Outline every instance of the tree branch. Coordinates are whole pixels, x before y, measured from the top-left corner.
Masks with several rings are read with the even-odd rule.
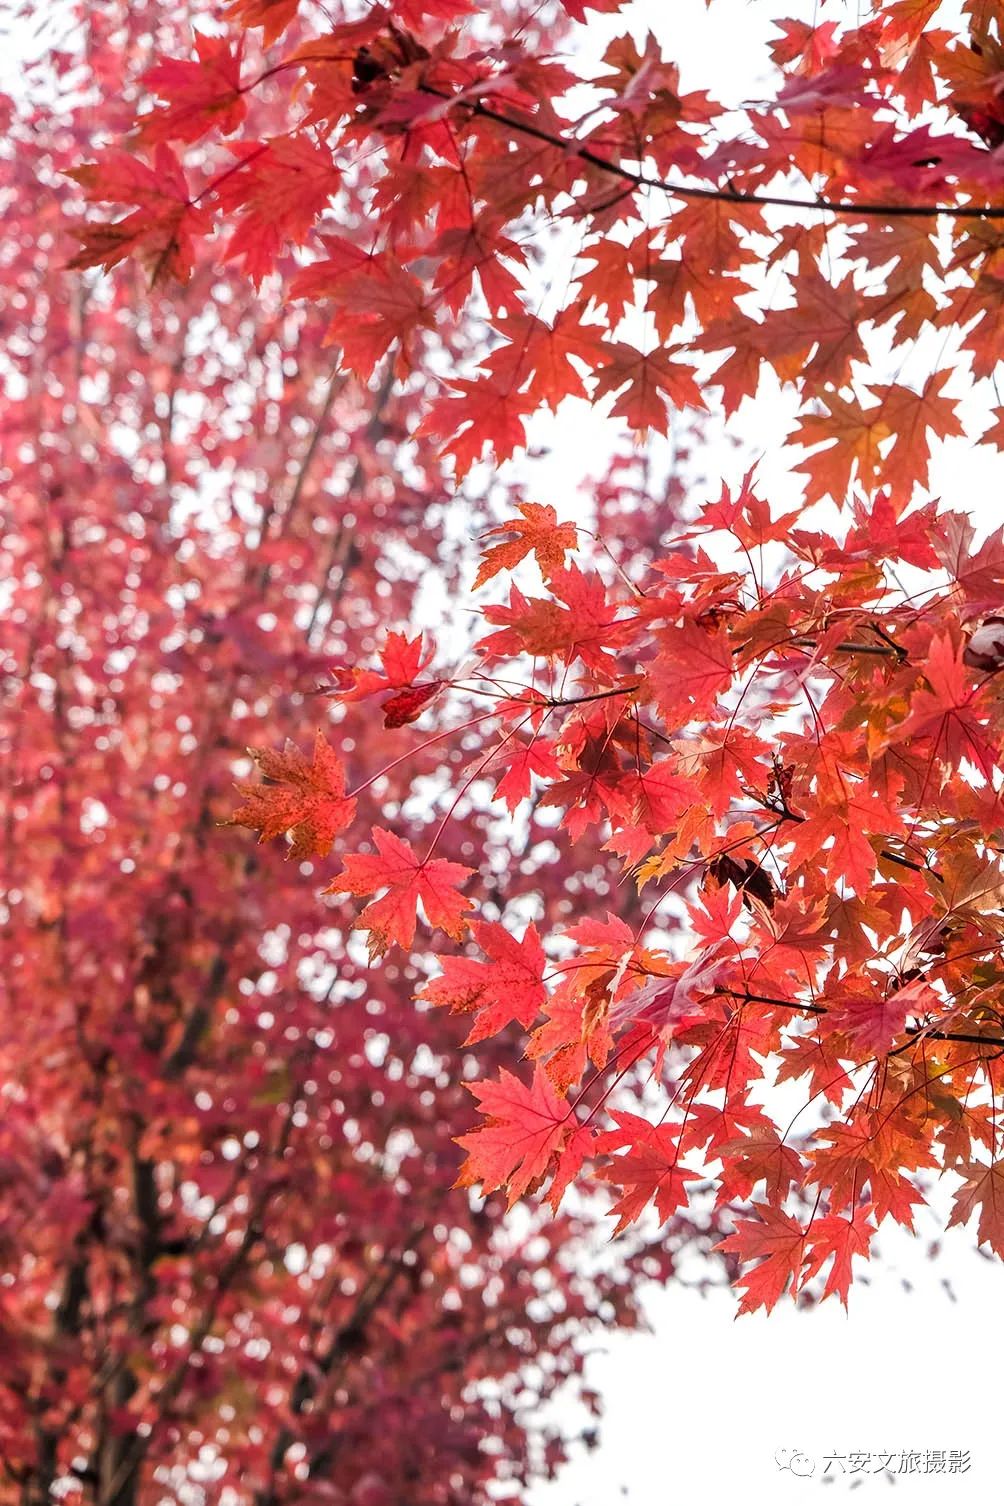
[[[905,204],[874,201],[762,193],[746,193],[739,190],[694,186],[629,168],[615,159],[606,157],[575,141],[544,129],[531,122],[513,118],[478,101],[473,102],[422,83],[420,91],[454,103],[472,114],[492,121],[579,159],[637,188],[651,188],[685,200],[703,200],[743,206],[769,206],[866,218],[947,217],[959,220],[1004,219],[1004,206],[953,205],[937,203]]]
[[[995,1048],[1004,1048],[1004,1038],[960,1031],[944,1031],[921,1024],[905,1025],[905,1033],[910,1037],[980,1045]],[[761,1003],[820,1016],[830,1013],[825,1006],[809,1002],[796,1001],[724,988],[715,992],[728,995],[742,1002]]]
[[[325,1353],[314,1354],[298,1375],[290,1393],[290,1412],[298,1417],[316,1397],[319,1377],[330,1381],[339,1359],[344,1362],[337,1373],[339,1379],[352,1352],[351,1344],[362,1332],[371,1315],[386,1295],[402,1267],[404,1256],[424,1226],[417,1225],[409,1233],[400,1249],[391,1256],[381,1271],[374,1271],[364,1286],[351,1313],[336,1331]],[[265,1489],[256,1493],[254,1506],[278,1506],[278,1477],[288,1451],[296,1440],[296,1434],[289,1425],[283,1425],[277,1435],[269,1460],[269,1483]],[[308,1466],[311,1477],[330,1461],[330,1443],[321,1447],[310,1459]]]

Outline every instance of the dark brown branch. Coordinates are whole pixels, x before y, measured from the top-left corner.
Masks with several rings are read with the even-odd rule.
[[[115,1506],[123,1492],[132,1486],[156,1432],[156,1425],[163,1422],[181,1391],[194,1357],[200,1353],[215,1324],[223,1298],[242,1271],[255,1244],[262,1238],[267,1205],[276,1188],[275,1182],[266,1181],[252,1201],[241,1238],[217,1274],[214,1287],[201,1316],[190,1332],[186,1353],[166,1379],[154,1398],[156,1414],[155,1422],[146,1434],[135,1433],[125,1438],[115,1472],[102,1498],[103,1506]],[[292,1136],[295,1105],[300,1089],[298,1084],[290,1095],[287,1112],[270,1159],[270,1164],[281,1165]]]
[[[945,1031],[918,1023],[905,1026],[905,1033],[911,1037],[972,1044],[1004,1049],[1004,1038],[960,1031]],[[762,1003],[795,1011],[817,1015],[825,1015],[830,1012],[826,1007],[815,1003],[783,999],[776,997],[732,990],[719,990],[742,1002]]]
[[[865,655],[885,657],[894,657],[902,661],[903,651],[893,646],[887,646],[876,644],[865,644],[847,641],[837,643],[831,646],[831,652],[856,655]],[[819,646],[814,640],[798,639],[793,642],[794,647],[812,649]]]
[[[704,200],[744,206],[769,206],[858,217],[890,219],[911,217],[928,218],[948,217],[959,220],[1004,219],[1004,206],[953,205],[933,203],[907,205],[896,203],[778,194],[754,194],[735,190],[687,185],[632,169],[585,146],[539,127],[532,122],[513,118],[482,103],[463,99],[423,84],[422,91],[445,100],[453,100],[458,107],[548,145],[638,188],[651,188],[685,200]]]
[[[280,530],[288,524],[300,501],[318,449],[327,427],[336,394],[340,386],[337,358],[329,373],[324,399],[315,419],[309,440],[299,465],[287,504],[282,514]],[[260,527],[260,544],[264,543],[277,510],[274,496],[264,511]],[[271,563],[265,562],[256,572],[258,589],[264,594],[271,578]],[[250,578],[254,580],[255,571]]]
[[[179,1078],[194,1061],[200,1041],[208,1025],[213,1009],[226,981],[229,970],[228,948],[222,948],[213,961],[202,995],[188,1015],[179,1041],[165,1062],[163,1075],[170,1080]]]

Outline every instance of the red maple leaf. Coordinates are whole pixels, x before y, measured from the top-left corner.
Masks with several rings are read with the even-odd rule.
[[[356,800],[344,795],[344,769],[338,757],[328,745],[322,732],[317,729],[311,761],[307,760],[289,739],[282,754],[271,750],[249,750],[264,777],[275,782],[267,785],[238,784],[237,789],[245,801],[224,824],[245,826],[260,832],[259,843],[289,832],[292,838],[286,857],[291,858],[326,855],[336,834],[350,824],[355,810]]]
[[[381,956],[392,942],[408,949],[414,937],[419,901],[430,926],[440,927],[458,941],[466,929],[465,913],[474,903],[457,892],[457,886],[466,880],[474,870],[448,860],[427,858],[420,861],[408,842],[385,830],[375,827],[372,834],[378,851],[374,854],[350,854],[345,857],[343,870],[322,893],[348,892],[357,896],[387,891],[364,908],[354,924],[370,932],[368,943],[371,957]]]
[[[833,1263],[824,1286],[822,1297],[837,1294],[846,1310],[849,1286],[852,1276],[852,1259],[854,1255],[867,1256],[875,1227],[870,1221],[871,1208],[867,1205],[854,1208],[848,1215],[831,1215],[813,1219],[808,1230],[809,1245],[807,1250],[803,1284],[818,1272],[832,1255]]]
[[[936,751],[954,764],[963,758],[972,759],[986,776],[998,757],[979,710],[978,694],[965,667],[963,653],[949,633],[938,634],[931,642],[924,666],[924,675],[931,689],[919,688],[911,698],[909,715],[898,731],[898,737],[933,737]]]
[[[739,1305],[739,1313],[752,1312],[763,1305],[769,1313],[790,1284],[794,1297],[802,1285],[802,1268],[805,1252],[806,1233],[798,1221],[778,1208],[765,1204],[753,1204],[754,1218],[737,1221],[736,1231],[714,1247],[738,1255],[743,1261],[758,1260],[758,1264],[742,1274],[738,1284],[746,1289]]]
[[[128,256],[135,255],[149,275],[151,286],[170,276],[186,283],[193,271],[195,238],[206,233],[212,224],[207,210],[195,204],[179,160],[165,143],[158,143],[150,165],[131,154],[114,148],[100,153],[94,161],[69,173],[83,188],[90,203],[112,203],[136,206],[120,221],[77,226],[82,248],[68,263],[70,268],[84,268],[99,265],[109,270]]]
[[[486,445],[490,445],[498,462],[508,459],[525,441],[524,415],[529,403],[504,382],[459,378],[452,381],[453,394],[431,401],[418,431],[418,435],[433,434],[445,438],[442,453],[454,458],[456,479],[462,480],[474,464],[482,458]]]
[[[291,286],[293,296],[315,300],[330,300],[334,310],[326,340],[340,347],[340,365],[365,381],[395,342],[401,346],[400,362],[413,336],[418,329],[435,327],[434,308],[427,299],[424,285],[401,265],[398,259],[386,253],[369,253],[342,237],[329,235],[323,237],[327,258],[313,262],[296,274]]]
[[[506,1187],[510,1206],[545,1174],[553,1156],[562,1148],[567,1136],[579,1126],[565,1101],[556,1093],[543,1068],[537,1067],[530,1087],[502,1068],[498,1082],[486,1080],[464,1085],[476,1096],[480,1110],[489,1117],[487,1123],[456,1140],[469,1153],[456,1186],[481,1185],[485,1193]]]
[[[615,1025],[644,1023],[667,1039],[707,1016],[706,996],[715,989],[724,971],[735,964],[737,957],[736,945],[726,940],[716,944],[684,966],[677,977],[657,977],[620,999],[614,1009],[612,1019]]]
[[[611,415],[624,417],[633,429],[654,431],[663,434],[668,432],[670,408],[704,408],[705,404],[695,379],[693,368],[670,359],[668,352],[659,350],[646,354],[624,343],[618,342],[604,346],[605,359],[597,374],[596,396],[615,391],[618,395]]]
[[[899,988],[888,988],[883,991],[849,983],[844,985],[850,997],[826,1000],[826,1026],[846,1034],[857,1048],[868,1055],[885,1055],[903,1032],[908,1014],[913,1013],[921,1015],[932,1010],[937,1011],[941,1002],[935,991],[923,980],[918,980]]]
[[[270,46],[292,23],[297,15],[299,0],[231,0],[224,11],[228,18],[249,28],[263,27],[263,46]]]
[[[701,1172],[680,1163],[677,1125],[654,1125],[639,1116],[623,1111],[614,1111],[611,1116],[618,1127],[597,1137],[595,1148],[598,1153],[608,1153],[627,1145],[626,1154],[614,1156],[612,1164],[600,1170],[599,1178],[620,1188],[621,1195],[612,1208],[618,1219],[615,1235],[637,1219],[649,1202],[654,1199],[660,1220],[665,1222],[681,1207],[686,1206],[688,1198],[687,1184],[702,1177]]]
[[[256,287],[273,269],[284,246],[305,236],[340,184],[340,176],[329,149],[306,134],[274,138],[265,142],[242,141],[232,148],[237,158],[233,168],[219,178],[215,193],[224,210],[234,216],[234,228],[227,246],[227,257],[241,266]]]
[[[755,1126],[748,1132],[719,1143],[715,1148],[723,1164],[722,1184],[717,1197],[719,1206],[735,1198],[748,1199],[758,1182],[763,1181],[768,1202],[778,1206],[787,1196],[792,1182],[800,1181],[803,1171],[801,1159],[796,1152],[781,1139],[774,1124]]]
[[[395,728],[416,720],[426,706],[447,683],[440,679],[415,683],[419,675],[435,654],[434,644],[426,653],[423,648],[424,635],[420,633],[410,640],[400,632],[390,631],[380,654],[382,670],[360,669],[348,666],[333,665],[331,671],[337,687],[326,691],[332,698],[344,702],[353,702],[387,690],[396,691],[382,703],[385,727]]]
[[[665,629],[658,635],[659,651],[650,673],[657,700],[664,718],[670,724],[712,714],[718,697],[732,682],[735,672],[731,645],[727,633],[721,629],[709,631],[689,619],[678,626]]]
[[[167,102],[141,118],[139,125],[141,138],[150,142],[173,140],[194,141],[215,127],[223,136],[234,132],[243,123],[247,108],[241,89],[242,38],[233,43],[227,38],[197,32],[193,35],[198,60],[164,59],[144,74],[143,83]]]
[[[988,1164],[972,1162],[960,1169],[967,1179],[956,1194],[948,1226],[967,1223],[975,1210],[980,1209],[977,1231],[980,1244],[988,1243],[999,1256],[1004,1256],[1004,1160],[998,1160]]]
[[[539,738],[527,743],[511,735],[500,745],[486,762],[479,764],[485,773],[501,768],[505,770],[496,787],[495,796],[503,800],[511,814],[530,793],[532,775],[547,780],[561,779],[562,771],[548,741]]]
[[[338,688],[330,692],[334,698],[346,702],[355,701],[387,689],[410,687],[433,656],[434,649],[424,652],[422,632],[411,639],[401,632],[389,631],[380,653],[381,670],[360,669],[348,666],[332,666],[332,672]]]
[[[498,923],[474,922],[472,928],[475,940],[489,960],[483,961],[465,957],[442,957],[442,974],[424,985],[420,998],[437,1005],[447,1005],[456,1013],[476,1012],[474,1022],[464,1044],[469,1045],[497,1033],[514,1020],[526,1029],[534,1021],[547,996],[542,977],[546,959],[536,927],[531,924],[520,941]]]
[[[426,706],[441,690],[444,682],[437,680],[405,688],[383,702],[384,724],[386,728],[396,728],[413,722],[419,717]]]

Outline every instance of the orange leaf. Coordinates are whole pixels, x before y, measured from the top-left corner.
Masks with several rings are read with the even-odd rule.
[[[231,0],[225,12],[228,19],[249,28],[263,27],[263,46],[269,46],[294,22],[300,0]]]
[[[176,139],[193,142],[213,128],[226,136],[238,129],[245,117],[247,107],[241,91],[240,79],[242,39],[233,44],[226,38],[195,32],[196,60],[164,59],[144,75],[143,83],[166,102],[139,120],[141,139],[152,142]]]
[[[867,1256],[875,1227],[869,1222],[870,1207],[858,1207],[848,1216],[831,1215],[813,1220],[808,1231],[811,1244],[806,1257],[806,1267],[803,1280],[807,1281],[819,1270],[828,1258],[833,1257],[833,1264],[823,1290],[823,1298],[836,1293],[846,1309],[848,1290],[852,1275],[851,1262],[854,1255]]]
[[[558,523],[555,508],[531,502],[516,504],[523,518],[510,520],[489,530],[486,536],[511,534],[512,538],[491,547],[484,555],[473,588],[477,589],[503,569],[511,570],[532,551],[544,580],[563,568],[565,552],[576,547],[577,531],[573,524]]]
[[[1004,1257],[1004,1160],[998,1160],[989,1165],[972,1162],[962,1169],[969,1175],[956,1195],[948,1226],[967,1223],[974,1211],[979,1207],[980,1213],[977,1229],[979,1242],[989,1244],[998,1255]]]
[[[355,810],[355,799],[344,796],[344,769],[319,729],[315,735],[312,761],[308,761],[289,739],[282,753],[266,750],[250,750],[263,776],[276,782],[268,785],[239,784],[236,789],[246,802],[234,812],[225,825],[241,825],[260,832],[259,843],[289,832],[293,836],[286,858],[299,858],[311,855],[323,856],[328,852],[335,835],[350,824]]]

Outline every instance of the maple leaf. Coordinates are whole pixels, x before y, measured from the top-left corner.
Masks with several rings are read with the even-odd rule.
[[[861,988],[850,998],[827,1003],[827,1026],[845,1033],[854,1046],[868,1055],[885,1055],[904,1031],[907,1015],[912,1012],[921,1015],[932,1010],[936,1012],[941,1001],[930,985],[921,980],[899,988],[863,995]]]
[[[814,269],[800,279],[798,304],[790,309],[768,311],[763,323],[749,326],[746,340],[755,347],[759,356],[769,362],[782,380],[791,381],[804,374],[839,387],[845,384],[853,363],[865,355],[859,327],[868,318],[867,305],[850,276],[833,285]]]
[[[611,1116],[618,1127],[597,1137],[594,1149],[599,1153],[609,1153],[627,1144],[629,1148],[625,1154],[615,1156],[611,1165],[600,1170],[599,1179],[612,1183],[623,1191],[611,1211],[619,1216],[615,1235],[634,1221],[653,1198],[661,1221],[665,1222],[681,1207],[686,1205],[688,1197],[687,1183],[701,1179],[701,1172],[679,1163],[678,1131],[671,1125],[654,1125],[638,1116],[621,1111],[614,1111]]]
[[[510,342],[499,347],[482,362],[498,383],[523,392],[533,404],[542,403],[554,411],[565,397],[588,395],[582,379],[569,358],[577,356],[586,363],[606,351],[598,339],[603,327],[585,325],[579,320],[559,315],[553,325],[520,311],[500,322],[499,330]]]
[[[848,1215],[830,1215],[813,1219],[808,1230],[809,1243],[807,1250],[803,1284],[814,1276],[829,1258],[833,1257],[833,1263],[824,1286],[822,1298],[836,1293],[846,1310],[850,1282],[852,1278],[852,1259],[855,1255],[866,1257],[876,1228],[870,1221],[870,1206],[855,1207]]]
[[[947,1227],[967,1223],[976,1209],[980,1210],[977,1230],[979,1242],[988,1244],[1000,1256],[1004,1256],[1004,1161],[995,1161],[990,1164],[972,1162],[959,1169],[966,1180],[956,1194]]]
[[[513,537],[488,549],[480,565],[473,588],[477,589],[503,569],[511,570],[532,551],[544,580],[563,568],[565,552],[576,547],[577,531],[574,525],[565,523],[559,525],[554,507],[529,502],[516,504],[523,518],[510,520],[487,531],[486,538],[501,534]]]
[[[610,13],[618,11],[626,4],[626,0],[561,0],[562,5],[568,14],[576,21],[583,22],[587,20],[586,14],[587,10],[605,13]]]
[[[143,83],[167,102],[139,120],[140,137],[149,142],[178,139],[188,142],[196,140],[214,127],[223,135],[232,134],[242,123],[247,111],[240,80],[242,38],[233,43],[227,38],[196,32],[194,38],[197,60],[164,59],[143,76]]]
[[[433,698],[442,690],[443,682],[438,680],[404,688],[383,702],[384,724],[386,728],[395,728],[414,722]]]
[[[736,1254],[744,1261],[759,1260],[758,1264],[742,1274],[738,1284],[746,1289],[738,1308],[739,1313],[751,1312],[762,1306],[770,1312],[790,1284],[793,1297],[797,1294],[802,1283],[802,1268],[806,1245],[806,1233],[796,1219],[769,1204],[753,1204],[754,1218],[737,1221],[735,1232],[717,1244],[714,1248]]]
[[[223,208],[235,216],[235,226],[227,245],[227,259],[238,263],[256,287],[274,268],[283,246],[305,236],[341,182],[330,149],[306,135],[275,138],[259,143],[243,141],[233,149],[237,158],[233,170],[219,180],[215,192]]]
[[[387,635],[379,655],[382,668],[378,670],[360,669],[353,666],[334,665],[331,670],[337,687],[329,692],[333,698],[346,702],[355,701],[386,690],[411,687],[434,656],[434,645],[426,651],[424,645],[424,634],[420,633],[410,640],[405,633],[392,630]]]
[[[532,775],[544,780],[558,780],[563,774],[550,744],[542,739],[525,742],[515,737],[510,737],[492,753],[487,762],[481,761],[480,768],[486,773],[503,767],[504,771],[496,786],[495,795],[504,801],[511,814],[530,793]]]
[[[807,447],[823,444],[824,448],[812,455],[806,490],[806,500],[814,503],[827,495],[843,504],[853,475],[862,487],[871,487],[883,470],[881,447],[893,434],[881,404],[864,410],[856,400],[847,400],[834,393],[827,393],[820,401],[825,411],[805,415],[790,436],[795,443]]]
[[[710,632],[688,619],[679,626],[664,630],[658,636],[658,654],[649,673],[663,717],[667,722],[686,721],[711,714],[719,695],[732,683],[735,673],[731,644],[726,633],[720,630]]]
[[[395,343],[399,344],[398,366],[403,367],[410,342],[418,330],[434,328],[435,318],[422,283],[389,254],[367,253],[343,237],[328,235],[322,237],[327,256],[300,270],[290,283],[293,297],[331,301],[335,307],[325,341],[339,344],[341,366],[366,380]]]
[[[358,897],[384,890],[388,891],[365,907],[354,924],[370,932],[368,945],[371,957],[380,957],[393,942],[407,949],[414,939],[418,902],[422,904],[429,926],[441,928],[458,941],[468,926],[463,913],[474,905],[456,891],[474,870],[448,860],[427,858],[420,861],[407,841],[381,828],[373,828],[372,835],[378,851],[374,854],[350,854],[345,856],[343,870],[322,893],[348,892]]]
[[[292,838],[286,857],[291,858],[326,855],[335,836],[349,825],[354,815],[356,800],[344,795],[344,768],[321,731],[316,731],[312,759],[307,759],[290,740],[281,754],[272,750],[249,750],[263,776],[275,783],[265,786],[239,784],[236,788],[245,801],[224,824],[245,826],[260,832],[259,843],[289,832]]]
[[[719,1206],[734,1198],[748,1198],[759,1181],[763,1180],[768,1203],[773,1206],[784,1201],[793,1182],[800,1182],[803,1171],[802,1161],[798,1154],[780,1139],[775,1126],[769,1124],[765,1126],[754,1126],[749,1133],[733,1137],[717,1144],[716,1151],[724,1165],[722,1180],[717,1199]]]
[[[860,894],[867,891],[876,868],[876,853],[860,821],[859,806],[846,804],[825,807],[801,822],[791,838],[791,865],[794,870],[807,861],[824,859],[828,876],[834,884],[844,879]]]
[[[152,286],[169,276],[186,283],[193,272],[195,238],[207,232],[210,225],[208,212],[193,201],[180,162],[168,146],[161,142],[156,147],[152,164],[147,164],[123,150],[109,149],[99,154],[94,161],[67,174],[84,188],[88,201],[136,205],[126,217],[110,223],[77,226],[83,248],[67,263],[70,268],[84,268],[99,265],[109,270],[128,256],[135,255],[148,274]]]
[[[527,1029],[539,1012],[546,998],[542,977],[546,959],[536,927],[531,923],[520,941],[498,923],[472,922],[473,937],[489,960],[484,961],[463,957],[442,957],[442,974],[423,986],[420,997],[429,1003],[449,1006],[453,1012],[475,1013],[474,1022],[464,1044],[469,1045],[499,1032],[514,1020]]]
[[[932,373],[919,394],[899,384],[875,384],[873,390],[879,401],[884,423],[893,435],[893,442],[885,459],[883,469],[888,478],[887,484],[892,495],[904,502],[912,497],[914,483],[924,480],[930,456],[929,432],[942,439],[964,434],[956,413],[956,404],[943,390],[954,375],[954,370]]]
[[[767,744],[760,738],[744,729],[733,727],[707,727],[700,736],[677,739],[672,743],[680,772],[695,781],[703,799],[707,800],[715,816],[721,816],[735,798],[742,795],[746,787],[763,787],[766,781],[766,770],[760,760],[768,751]]]
[[[381,670],[361,669],[349,666],[333,665],[330,670],[336,685],[324,689],[331,698],[344,702],[353,702],[387,690],[394,692],[383,701],[384,725],[390,729],[415,721],[428,704],[445,687],[446,681],[437,679],[416,683],[418,677],[435,655],[434,643],[426,653],[424,646],[424,635],[420,633],[410,641],[404,633],[390,631],[380,652]]]
[[[972,550],[977,531],[964,513],[939,513],[936,529],[932,531],[932,549],[974,610],[991,610],[1004,599],[1004,528],[997,530],[988,536],[977,551]]]
[[[809,1179],[828,1188],[833,1212],[852,1205],[868,1183],[878,1222],[890,1215],[907,1228],[913,1229],[913,1208],[925,1200],[904,1174],[905,1169],[937,1167],[937,1161],[912,1127],[908,1133],[886,1120],[874,1123],[866,1114],[851,1122],[831,1124],[820,1131],[817,1138],[825,1143],[812,1153]]]
[[[692,807],[697,799],[698,791],[694,781],[680,774],[676,759],[665,758],[657,760],[640,773],[629,776],[623,783],[622,793],[627,801],[632,802],[631,819],[650,834],[659,835],[673,828],[682,812]]]
[[[486,445],[490,445],[498,462],[507,459],[525,442],[524,414],[528,404],[506,384],[487,380],[457,379],[451,383],[454,389],[453,395],[436,399],[429,405],[418,432],[422,434],[436,434],[446,438],[442,453],[454,458],[456,479],[461,480],[482,456]]]
[[[299,0],[229,0],[224,12],[228,18],[249,28],[263,27],[263,46],[270,46],[295,20],[299,6]]]
[[[599,577],[585,575],[574,565],[552,578],[551,589],[554,600],[525,597],[515,585],[511,586],[508,605],[490,605],[484,609],[485,620],[491,624],[504,624],[504,629],[481,640],[476,648],[483,654],[502,654],[526,652],[546,656],[563,655],[568,663],[579,657],[590,668],[611,668],[615,663],[612,651],[629,629],[629,624],[618,622],[618,607],[607,600],[606,588]]]
[[[703,998],[715,989],[725,969],[736,961],[736,945],[723,940],[688,963],[675,978],[657,978],[621,998],[615,1007],[612,1018],[614,1025],[644,1022],[667,1038],[684,1030],[707,1015]]]
[[[619,342],[604,346],[605,358],[597,373],[596,396],[614,392],[619,394],[611,415],[624,417],[633,429],[654,431],[665,435],[668,431],[669,407],[702,409],[706,406],[694,378],[693,368],[672,360],[667,351],[655,351],[645,354],[631,346]]]
[[[919,688],[910,699],[910,714],[897,730],[897,739],[927,736],[934,737],[936,752],[956,764],[963,758],[970,758],[986,773],[997,763],[998,752],[988,735],[977,692],[967,675],[962,651],[948,632],[936,636],[930,643],[924,667],[924,676],[931,689]]]
[[[937,560],[937,542],[944,529],[943,517],[935,518],[934,508],[925,508],[911,512],[905,521],[893,506],[888,492],[878,492],[867,507],[855,500],[852,504],[854,526],[850,528],[836,557],[839,562],[859,555],[869,560],[881,555],[901,558],[919,568],[933,568]]]
[[[556,1093],[543,1069],[536,1067],[530,1087],[502,1068],[497,1082],[485,1080],[465,1085],[478,1101],[478,1108],[488,1116],[488,1122],[456,1140],[469,1153],[456,1186],[481,1185],[485,1193],[506,1187],[510,1207],[546,1172],[552,1159],[577,1124],[566,1102]]]

